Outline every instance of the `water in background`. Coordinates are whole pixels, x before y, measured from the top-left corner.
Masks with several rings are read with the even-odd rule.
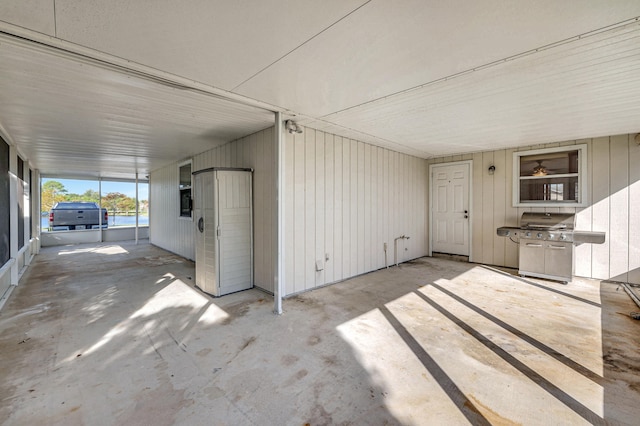
[[[135,226],[135,216],[123,216],[115,215],[115,225],[114,222],[114,216],[109,215],[108,227],[131,226]],[[41,228],[43,231],[48,229],[49,225],[48,216],[49,215],[41,217]],[[149,216],[139,216],[139,226],[148,226],[149,222]]]

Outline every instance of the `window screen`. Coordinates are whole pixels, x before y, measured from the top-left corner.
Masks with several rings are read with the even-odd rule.
[[[10,258],[10,193],[9,189],[10,185],[9,168],[9,145],[0,137],[0,266],[5,264]]]
[[[17,167],[18,165],[17,176],[18,174],[17,188],[18,216],[18,248],[20,249],[24,247],[25,237],[25,216],[24,207],[25,203],[24,184],[24,160],[18,156]]]

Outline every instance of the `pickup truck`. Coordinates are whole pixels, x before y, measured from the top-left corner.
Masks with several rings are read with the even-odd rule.
[[[52,230],[69,230],[92,229],[100,229],[100,209],[97,203],[93,202],[58,202],[52,208],[49,213],[49,228]],[[108,213],[106,209],[102,207],[102,228],[108,228]]]

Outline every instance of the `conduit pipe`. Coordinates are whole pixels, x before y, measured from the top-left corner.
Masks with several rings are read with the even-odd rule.
[[[407,239],[407,241],[410,237],[403,235],[394,239],[394,259],[395,265],[397,268],[398,264],[397,247],[397,241],[401,239]]]
[[[383,245],[384,255],[385,262],[385,266],[388,270],[389,267],[388,265],[387,252],[387,245],[386,241]]]

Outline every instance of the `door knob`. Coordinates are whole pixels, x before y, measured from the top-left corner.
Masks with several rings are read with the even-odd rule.
[[[199,232],[203,233],[204,229],[204,222],[203,218],[200,218],[197,224]]]

